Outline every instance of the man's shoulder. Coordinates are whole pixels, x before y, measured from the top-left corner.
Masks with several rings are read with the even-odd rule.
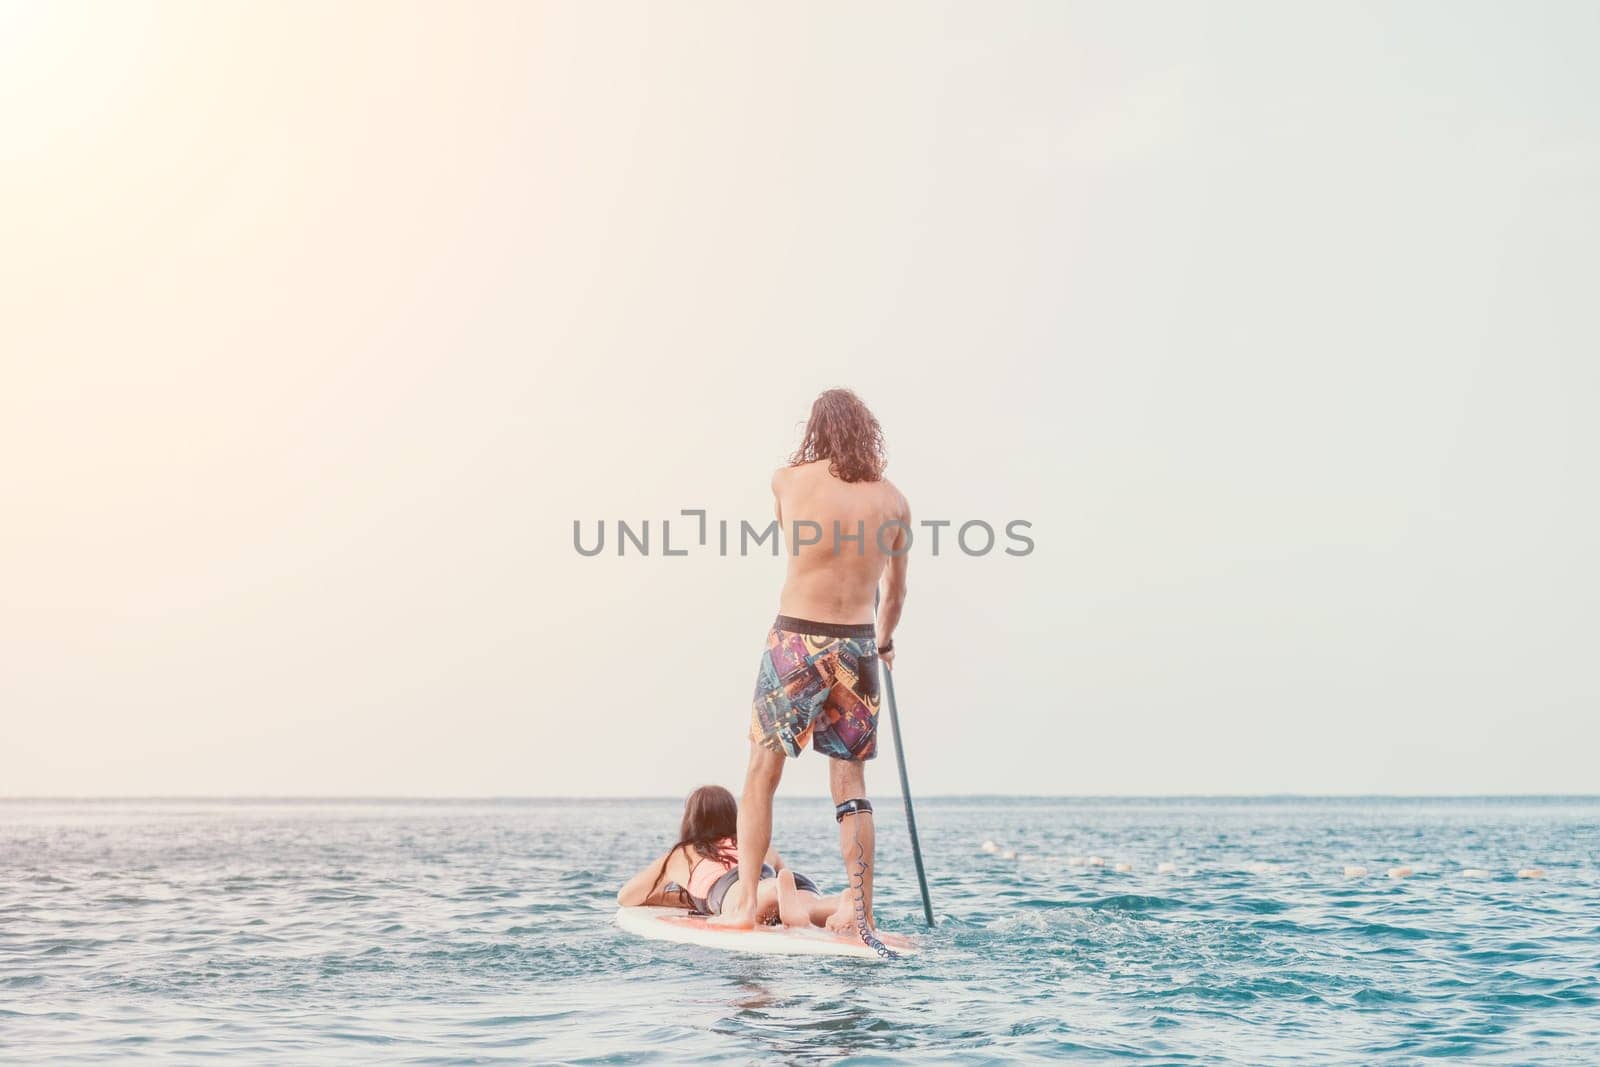
[[[909,505],[906,497],[894,483],[886,477],[881,477],[878,482],[881,491],[902,512],[909,511]]]
[[[824,460],[814,460],[809,462],[784,464],[773,472],[771,481],[774,488],[782,484],[793,484],[803,479],[828,476],[828,463]]]

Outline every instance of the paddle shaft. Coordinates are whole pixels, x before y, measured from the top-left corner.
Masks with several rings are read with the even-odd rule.
[[[880,675],[894,743],[911,848],[919,884],[926,921],[929,926],[934,925],[933,911],[916,824],[906,768],[904,749],[898,719],[891,668],[880,660]]]

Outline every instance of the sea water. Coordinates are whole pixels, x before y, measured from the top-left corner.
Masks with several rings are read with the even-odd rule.
[[[927,798],[917,808],[936,920],[920,956],[896,962],[736,955],[630,937],[612,926],[617,886],[671,843],[680,800],[440,802],[384,801],[0,801],[0,1060],[12,1063],[225,1061],[231,1063],[1004,1063],[1047,1059],[1259,1064],[1301,1062],[1400,1063],[1445,1057],[1520,1064],[1600,1062],[1600,799],[952,799]],[[895,798],[879,798],[879,916],[886,928],[919,933],[923,919],[902,811]],[[836,889],[844,879],[828,802],[779,799],[775,841],[791,865]]]

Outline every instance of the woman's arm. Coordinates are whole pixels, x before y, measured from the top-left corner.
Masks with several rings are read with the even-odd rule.
[[[774,871],[779,871],[783,870],[785,866],[781,858],[775,848],[769,846],[769,848],[763,862],[773,867]]]
[[[668,861],[675,851],[675,847],[636,874],[618,891],[617,898],[620,906],[637,906],[645,904],[660,887],[657,880],[663,885],[668,879],[666,868]]]

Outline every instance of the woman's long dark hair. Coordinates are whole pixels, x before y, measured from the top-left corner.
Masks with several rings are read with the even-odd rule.
[[[737,832],[737,803],[731,792],[721,786],[707,785],[695,789],[686,799],[678,840],[663,860],[649,892],[654,893],[665,873],[666,867],[675,853],[691,845],[700,856],[722,863],[736,862],[737,856],[729,853],[722,845],[723,839],[734,838]]]

